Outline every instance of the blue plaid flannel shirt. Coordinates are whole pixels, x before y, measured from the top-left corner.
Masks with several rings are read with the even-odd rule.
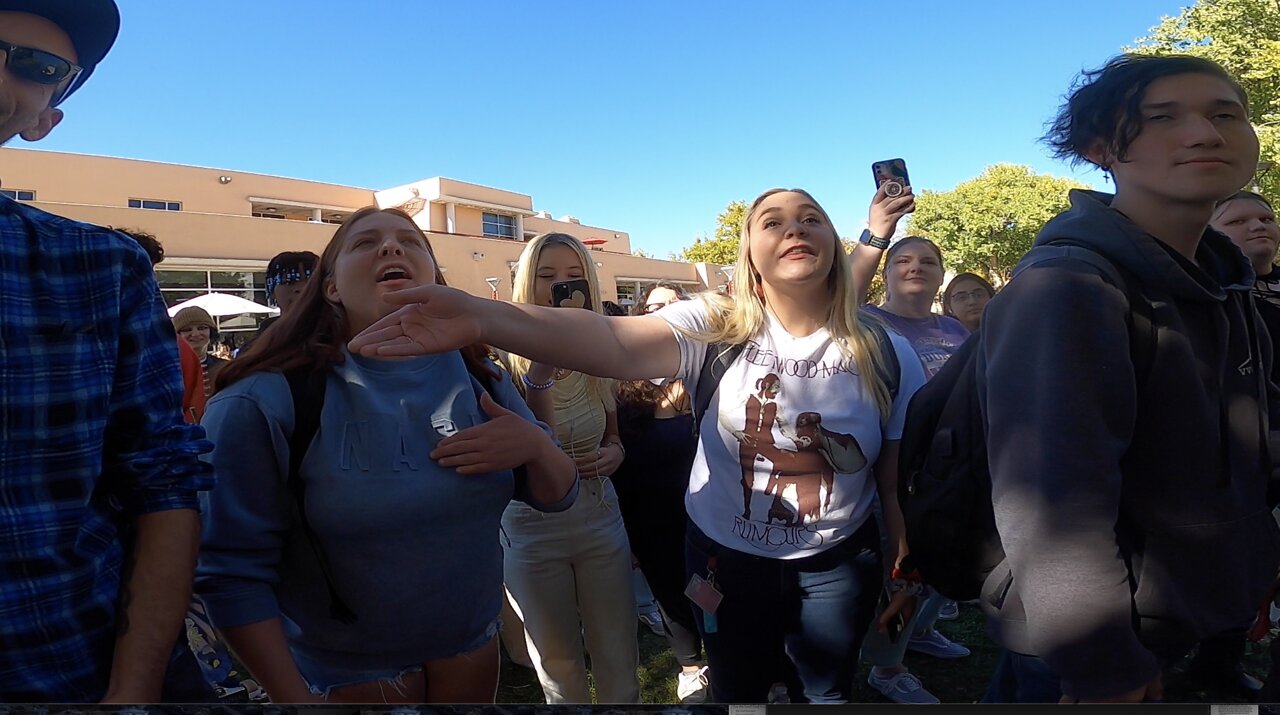
[[[146,254],[134,241],[111,230],[71,221],[0,196],[0,632],[0,700],[15,702],[92,702],[105,695],[114,647],[123,554],[119,525],[130,516],[172,509],[197,509],[197,492],[212,487],[210,468],[197,457],[211,449],[202,428],[184,423],[181,412],[182,384],[175,336]]]

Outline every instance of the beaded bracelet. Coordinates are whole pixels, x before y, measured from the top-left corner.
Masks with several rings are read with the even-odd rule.
[[[555,382],[554,378],[550,378],[544,383],[535,383],[530,380],[527,374],[521,376],[523,383],[528,389],[535,390],[544,390],[549,389],[554,386]]]

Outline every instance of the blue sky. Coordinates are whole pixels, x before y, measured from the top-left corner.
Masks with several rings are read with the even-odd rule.
[[[438,175],[533,195],[535,208],[632,233],[633,245],[662,257],[714,229],[715,216],[727,203],[775,186],[800,186],[816,194],[845,236],[861,231],[872,186],[869,164],[878,159],[905,157],[916,189],[948,190],[996,161],[1029,164],[1039,171],[1071,176],[1071,169],[1050,159],[1036,139],[1077,71],[1097,66],[1190,0],[1074,0],[1070,3],[928,0],[906,3],[859,0],[800,2],[535,1],[295,0],[192,2],[119,0],[124,21],[117,47],[87,85],[64,105],[68,119],[35,147],[258,172],[380,189]],[[1080,179],[1101,185],[1100,175],[1081,172]]]

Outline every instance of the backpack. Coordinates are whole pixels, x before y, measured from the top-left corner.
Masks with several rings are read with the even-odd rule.
[[[696,438],[700,432],[700,421],[710,405],[711,399],[729,366],[741,355],[745,348],[745,344],[710,343],[708,347],[693,395],[692,413],[693,419],[693,433]],[[891,401],[897,399],[901,370],[896,353],[885,327],[878,321],[870,321],[869,325],[879,350],[885,358],[886,367],[880,376],[889,390]]]
[[[287,484],[295,520],[302,529],[325,581],[330,601],[330,617],[349,626],[359,619],[338,593],[329,564],[305,511],[305,484],[300,473],[303,460],[318,430],[327,386],[328,370],[316,370],[307,365],[283,371],[293,400],[294,428],[289,437],[290,460]],[[497,401],[491,381],[468,371],[480,384],[482,389]],[[521,466],[513,470],[518,480],[525,468]],[[477,391],[477,401],[481,393]]]
[[[918,570],[924,582],[951,599],[961,601],[979,598],[985,579],[1005,558],[994,516],[985,424],[978,400],[976,356],[980,330],[974,333],[933,377],[911,398],[899,450],[899,501],[905,522],[909,553],[903,564],[904,571]],[[1105,280],[1126,294],[1131,353],[1139,386],[1143,385],[1154,361],[1156,342],[1152,303],[1131,285],[1112,262],[1086,247],[1065,243],[1053,243],[1033,248],[1014,271],[1014,279],[1025,269],[1051,259],[1068,257],[1081,260],[1100,270]]]

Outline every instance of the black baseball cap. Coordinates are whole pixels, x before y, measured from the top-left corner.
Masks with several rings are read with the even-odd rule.
[[[0,11],[25,13],[45,18],[59,27],[66,33],[76,50],[78,56],[76,62],[83,69],[62,95],[59,103],[84,84],[98,64],[105,58],[118,36],[120,24],[120,15],[115,0],[0,0]]]

